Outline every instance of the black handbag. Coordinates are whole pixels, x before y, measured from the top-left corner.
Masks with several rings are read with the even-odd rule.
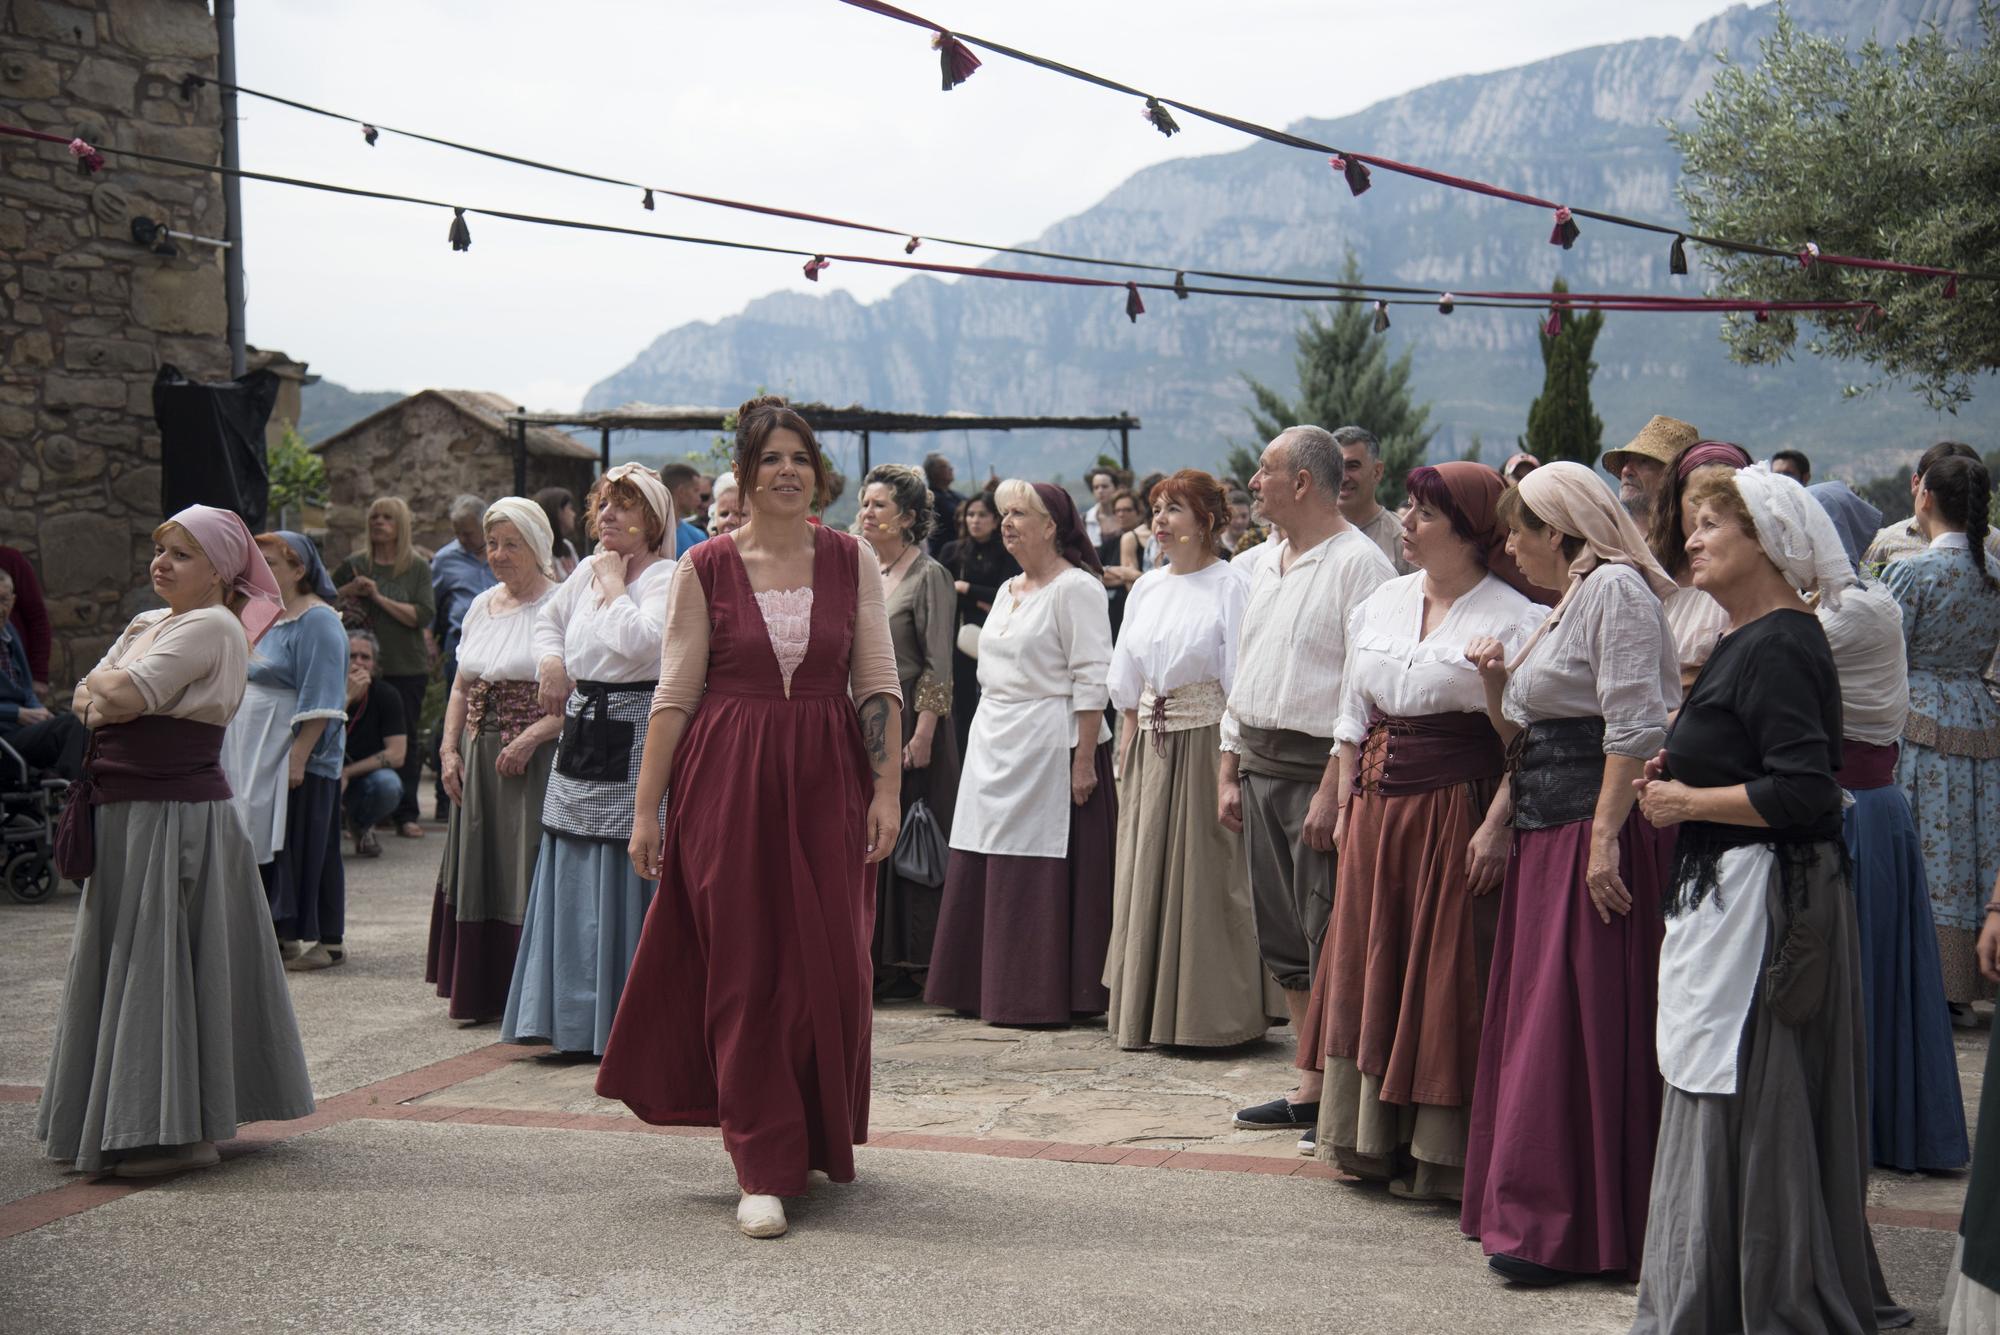
[[[583,782],[624,784],[630,777],[631,756],[636,731],[634,723],[609,717],[609,697],[612,692],[652,691],[654,683],[603,683],[580,680],[575,687],[584,698],[580,708],[564,720],[554,767],[558,774]]]
[[[946,879],[948,847],[938,823],[923,800],[919,799],[911,804],[902,821],[892,860],[895,873],[901,878],[926,887],[940,887]]]

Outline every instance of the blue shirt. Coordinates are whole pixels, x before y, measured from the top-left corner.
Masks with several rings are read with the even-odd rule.
[[[682,555],[693,546],[705,541],[709,535],[690,521],[684,520],[678,522],[676,532],[675,557]]]
[[[248,668],[249,681],[296,690],[298,698],[290,721],[295,736],[304,723],[318,718],[327,724],[307,761],[306,773],[337,780],[343,767],[346,712],[347,635],[338,613],[325,606],[315,606],[293,619],[273,624],[253,647]]]
[[[474,597],[498,583],[481,554],[470,553],[455,538],[438,550],[431,564],[435,606],[436,628],[440,633],[440,650],[447,659],[455,659],[465,613]]]
[[[17,723],[20,710],[24,708],[41,708],[41,702],[33,691],[31,674],[24,643],[18,631],[10,623],[0,623],[0,726],[10,727]]]

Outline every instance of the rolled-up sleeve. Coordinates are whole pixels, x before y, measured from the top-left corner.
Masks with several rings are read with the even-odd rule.
[[[649,714],[672,709],[691,715],[700,703],[705,687],[709,653],[710,622],[705,593],[690,559],[682,558],[673,572],[661,656],[660,671]]]
[[[1590,617],[1585,637],[1595,668],[1595,690],[1605,726],[1603,753],[1642,759],[1651,759],[1665,744],[1667,714],[1679,704],[1678,660],[1659,600],[1639,578],[1612,577],[1609,572],[1587,580],[1588,597],[1580,596],[1575,615]]]
[[[1070,579],[1065,575],[1054,592],[1059,600],[1057,607],[1058,626],[1067,662],[1072,713],[1103,712],[1110,702],[1107,678],[1113,651],[1107,596],[1102,587],[1086,579]]]
[[[1358,646],[1363,636],[1366,614],[1365,604],[1354,607],[1347,620],[1345,658],[1341,681],[1340,710],[1333,735],[1336,743],[1362,744],[1367,734],[1367,710],[1359,679],[1359,661]]]
[[[316,607],[305,613],[291,649],[297,656],[297,704],[290,722],[295,731],[302,723],[313,720],[339,720],[344,727],[346,716],[346,687],[348,640],[338,614],[325,607]]]
[[[551,656],[563,661],[566,657],[566,629],[579,595],[579,581],[586,585],[590,582],[587,568],[580,566],[559,588],[536,615],[532,636],[532,651],[537,664]]]

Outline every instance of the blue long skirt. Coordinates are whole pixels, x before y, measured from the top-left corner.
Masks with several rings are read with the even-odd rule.
[[[1853,864],[1868,1063],[1871,1153],[1874,1163],[1904,1171],[1954,1170],[1964,1167],[1970,1156],[1961,1090],[1921,847],[1903,789],[1893,785],[1853,792],[1854,803],[1844,817],[1844,838]]]
[[[501,1039],[508,1042],[548,1041],[558,1051],[603,1053],[655,886],[635,875],[623,845],[544,831],[523,921],[520,942],[502,1022]]]

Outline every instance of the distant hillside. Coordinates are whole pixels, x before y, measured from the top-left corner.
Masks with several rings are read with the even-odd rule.
[[[1243,373],[1288,389],[1299,310],[1288,303],[1156,298],[1134,326],[1115,295],[963,280],[953,285],[918,276],[868,307],[843,293],[766,295],[729,319],[674,328],[587,394],[588,408],[631,402],[734,403],[760,384],[797,396],[890,409],[1036,413],[1137,412],[1145,426],[1133,439],[1137,466],[1215,465],[1231,442],[1248,438]],[[1372,280],[1443,287],[1546,286],[1560,272],[1579,290],[1699,291],[1700,275],[1670,278],[1664,240],[1592,223],[1571,253],[1544,244],[1550,221],[1541,213],[1378,172],[1374,190],[1355,200],[1315,155],[1260,142],[1233,153],[1168,162],[1138,173],[1085,213],[1054,225],[1030,244],[1074,253],[1199,258],[1204,266],[1335,277],[1350,247]],[[1301,134],[1565,199],[1662,219],[1682,217],[1673,194],[1680,164],[1658,123],[1686,115],[1712,79],[1717,54],[1752,62],[1777,9],[1733,7],[1683,39],[1654,38],[1578,51],[1516,69],[1443,81],[1335,121],[1304,121]],[[2000,402],[1990,397],[1946,419],[1899,390],[1847,399],[1841,390],[1868,370],[1802,356],[1790,365],[1744,369],[1727,361],[1714,317],[1612,314],[1597,345],[1596,401],[1611,447],[1656,412],[1671,413],[1763,455],[1786,445],[1806,449],[1824,474],[1878,474],[1941,434],[1991,442],[2000,433]],[[1461,309],[1447,318],[1417,307],[1394,310],[1391,349],[1413,348],[1416,390],[1435,404],[1436,456],[1457,457],[1477,433],[1492,462],[1511,450],[1542,379],[1532,314]],[[1796,0],[1790,12],[1807,30],[1895,41],[1935,21],[1957,42],[1979,40],[1971,0]],[[909,457],[934,447],[1009,471],[1075,478],[1107,441],[1020,434],[876,440],[876,457]]]
[[[328,437],[381,409],[407,397],[400,391],[355,391],[325,379],[303,386],[301,393],[301,421],[295,424],[305,441],[312,443]]]

